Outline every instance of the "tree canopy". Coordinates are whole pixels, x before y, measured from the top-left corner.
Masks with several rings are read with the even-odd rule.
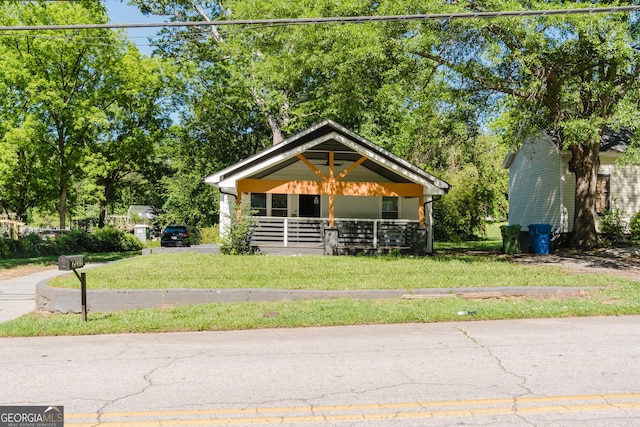
[[[451,73],[451,78],[460,77],[459,87],[479,88],[504,94],[504,110],[510,121],[508,136],[516,143],[532,133],[547,129],[560,137],[563,148],[571,150],[570,170],[576,177],[575,210],[573,241],[578,247],[589,248],[597,245],[595,207],[600,141],[606,126],[635,128],[638,116],[637,99],[640,52],[637,48],[639,16],[635,13],[603,13],[599,14],[501,18],[482,20],[459,20],[420,24],[412,45],[412,52],[439,65]],[[582,7],[582,4],[557,1],[488,1],[456,2],[448,6],[448,11],[494,11]],[[593,1],[590,6],[607,6],[620,4],[612,1]]]
[[[581,248],[596,245],[595,195],[599,142],[605,126],[634,128],[638,118],[638,13],[624,13],[566,15],[285,26],[166,27],[159,32],[152,57],[143,56],[119,31],[103,29],[32,32],[0,37],[0,202],[2,209],[26,217],[31,208],[56,208],[63,228],[69,211],[86,204],[98,204],[101,226],[111,205],[140,204],[162,205],[168,219],[210,226],[217,221],[217,194],[200,179],[324,119],[334,120],[454,184],[447,201],[434,205],[441,221],[451,219],[449,239],[481,234],[487,217],[504,217],[506,206],[506,172],[498,167],[506,148],[543,129],[554,132],[573,156],[569,166],[577,178],[574,241]],[[131,0],[142,12],[178,21],[385,15],[571,8],[582,4],[557,1],[370,1],[239,0]],[[93,1],[66,2],[4,2],[0,7],[2,24],[107,23],[103,4]],[[492,134],[491,122],[499,116],[500,134]],[[614,1],[593,1],[591,7],[622,4]]]
[[[24,219],[29,208],[55,205],[59,215],[59,227],[65,229],[69,205],[83,198],[90,202],[107,203],[112,196],[114,186],[129,173],[140,169],[152,158],[158,136],[166,126],[170,110],[163,101],[173,84],[165,77],[176,75],[169,65],[141,56],[135,47],[120,34],[111,30],[88,30],[58,31],[47,33],[32,32],[0,37],[0,71],[3,132],[1,136],[4,174],[0,179],[0,200],[5,211],[13,211]],[[85,22],[104,23],[108,21],[104,7],[100,2],[87,1],[62,4],[55,2],[4,2],[0,7],[0,20],[6,24],[41,25]],[[94,179],[83,188],[79,185],[87,176]]]

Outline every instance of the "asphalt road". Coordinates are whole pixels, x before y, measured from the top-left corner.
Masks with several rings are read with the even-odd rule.
[[[558,319],[367,326],[216,332],[0,339],[0,405],[64,405],[65,426],[117,426],[121,427],[223,425],[388,426],[440,426],[465,425],[518,426],[640,426],[640,316]]]

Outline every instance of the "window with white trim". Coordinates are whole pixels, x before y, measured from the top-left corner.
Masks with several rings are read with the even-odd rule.
[[[384,219],[398,219],[399,215],[399,204],[398,197],[393,197],[383,196],[382,201],[382,213],[381,217]]]
[[[287,217],[288,211],[288,198],[287,194],[271,194],[271,216],[278,217]]]
[[[251,193],[251,208],[253,215],[258,216],[267,216],[267,197],[266,193]]]

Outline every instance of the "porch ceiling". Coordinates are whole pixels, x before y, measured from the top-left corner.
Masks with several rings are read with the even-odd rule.
[[[328,175],[328,166],[329,152],[334,152],[334,163],[337,172],[344,170],[360,159],[362,155],[347,147],[332,140],[334,144],[326,143],[307,151],[303,153],[304,157]],[[385,181],[397,183],[412,183],[409,179],[377,163],[367,159],[357,167],[362,167],[381,177]],[[270,167],[253,174],[247,178],[256,179],[262,179],[282,170],[294,165],[302,167],[303,163],[298,157],[292,157]],[[304,165],[304,169],[312,175],[314,174]]]

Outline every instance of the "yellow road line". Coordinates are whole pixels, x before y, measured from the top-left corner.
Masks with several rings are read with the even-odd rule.
[[[521,413],[543,413],[588,412],[619,410],[640,410],[640,393],[622,394],[535,397],[423,402],[406,402],[375,404],[337,405],[252,408],[236,408],[201,410],[135,411],[103,413],[100,417],[100,427],[152,427],[194,425],[207,425],[270,424],[315,422],[366,421],[393,419],[506,415]],[[98,414],[69,414],[65,415],[65,426],[81,427],[95,425]]]

